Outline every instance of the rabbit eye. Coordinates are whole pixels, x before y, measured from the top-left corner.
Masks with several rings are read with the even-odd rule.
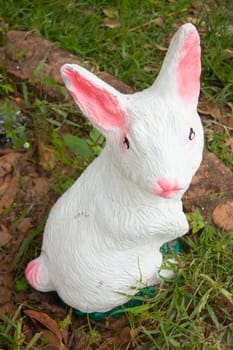
[[[125,148],[128,149],[129,149],[130,145],[129,141],[127,137],[124,137],[123,142]]]
[[[193,129],[191,127],[190,129],[189,136],[189,140],[193,140],[195,137],[195,133]]]

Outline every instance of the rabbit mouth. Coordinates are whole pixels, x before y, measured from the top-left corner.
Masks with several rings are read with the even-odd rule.
[[[172,197],[183,190],[184,189],[180,187],[176,180],[173,180],[161,179],[157,181],[153,189],[153,192],[157,195],[164,198],[168,198]]]

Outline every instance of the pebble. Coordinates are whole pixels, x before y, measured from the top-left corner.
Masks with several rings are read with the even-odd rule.
[[[233,231],[233,201],[227,201],[227,202],[217,205],[217,206],[214,210],[212,216],[213,222],[217,225],[222,228],[226,231]]]

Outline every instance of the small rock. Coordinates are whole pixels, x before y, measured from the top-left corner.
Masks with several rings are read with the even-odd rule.
[[[2,224],[0,224],[0,246],[2,247],[6,245],[12,238],[12,236],[7,228]]]
[[[218,205],[214,210],[212,215],[213,221],[214,223],[222,228],[227,231],[233,231],[233,201],[228,201],[228,202],[221,204]]]

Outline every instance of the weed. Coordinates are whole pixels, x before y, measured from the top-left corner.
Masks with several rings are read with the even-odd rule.
[[[8,95],[15,92],[15,89],[13,84],[9,79],[5,72],[1,72],[3,73],[0,73],[0,96],[3,96]]]
[[[82,138],[68,134],[67,135],[63,135],[63,139],[65,144],[74,154],[83,158],[92,158],[97,155],[99,154],[102,149],[104,141],[104,138],[96,129],[92,128],[89,134],[89,138],[87,139]]]
[[[0,312],[0,318],[2,322],[0,324],[0,346],[6,349],[13,350],[20,350],[23,342],[22,325],[22,317],[20,317],[21,308],[23,307],[19,306],[18,308],[12,316],[11,318]]]
[[[230,348],[233,329],[233,318],[231,310],[233,303],[232,295],[233,271],[233,256],[232,252],[233,234],[220,232],[210,226],[206,226],[199,235],[183,237],[185,244],[189,245],[191,249],[183,256],[177,257],[178,265],[175,278],[164,282],[157,295],[150,302],[150,314],[141,309],[141,315],[136,315],[129,310],[131,322],[133,328],[141,320],[140,332],[144,333],[146,337],[155,348],[160,349],[169,349],[178,348],[191,349]],[[228,304],[228,309],[223,306]]]
[[[14,148],[18,149],[22,146],[27,143],[27,139],[25,131],[26,131],[25,120],[21,112],[14,108],[13,107],[9,99],[6,99],[5,103],[4,104],[0,109],[0,119],[2,119],[4,123],[5,132],[6,138],[7,139],[11,140],[11,142]]]
[[[196,233],[205,227],[205,223],[203,218],[200,213],[198,209],[196,208],[193,213],[189,214],[186,215],[189,222],[190,222],[192,233]]]
[[[232,149],[228,145],[228,141],[227,141],[229,137],[226,133],[218,134],[214,132],[213,131],[212,136],[212,137],[208,144],[208,149],[212,152],[220,159],[232,170],[233,170],[233,154]]]

